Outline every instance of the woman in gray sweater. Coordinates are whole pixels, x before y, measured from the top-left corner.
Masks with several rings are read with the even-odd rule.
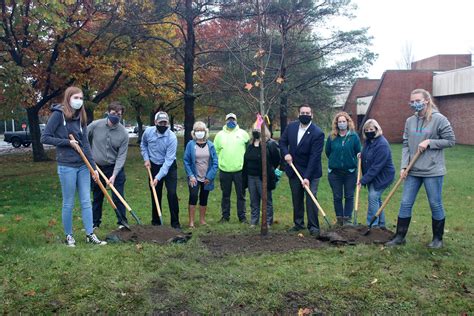
[[[432,214],[432,222],[433,238],[428,247],[433,248],[441,248],[443,244],[442,240],[445,222],[445,212],[442,201],[442,189],[444,176],[446,172],[444,153],[443,149],[454,146],[455,142],[455,135],[448,119],[439,112],[431,97],[430,93],[422,89],[417,89],[411,92],[410,105],[415,112],[406,122],[403,137],[402,158],[400,176],[405,179],[403,193],[398,218],[396,236],[385,245],[390,246],[405,244],[405,239],[411,219],[413,205],[422,183],[425,187]],[[418,150],[422,153],[407,174],[406,170],[407,166]]]

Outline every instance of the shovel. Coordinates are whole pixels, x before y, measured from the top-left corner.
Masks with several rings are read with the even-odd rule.
[[[96,166],[97,170],[112,190],[122,203],[127,209],[131,214],[134,219],[135,219],[138,225],[139,225],[143,224],[141,222],[135,213],[129,205],[118,191],[114,186],[109,180],[106,176],[96,164]]]
[[[362,235],[368,235],[370,232],[373,224],[379,216],[390,200],[395,192],[403,181],[403,179],[401,176],[392,189],[389,193],[376,213],[372,218],[368,227],[368,230]],[[406,175],[408,173],[420,155],[422,153],[418,150],[410,162],[405,171]]]
[[[305,185],[304,187],[308,194],[311,198],[323,216],[329,228],[331,226],[324,211],[311,191],[309,187]],[[296,168],[293,163],[290,163],[290,167],[291,166],[301,182],[303,182],[303,178],[302,177]]]
[[[150,181],[150,186],[151,186],[154,199],[157,210],[159,217],[161,225],[163,225],[162,215],[158,199],[155,186],[153,184],[154,179],[153,178],[150,168],[151,167],[147,167],[147,169]]]
[[[356,226],[358,225],[357,218],[357,214],[359,206],[360,184],[356,186],[355,199],[354,218],[354,225]],[[358,157],[357,184],[360,182],[361,178],[362,171],[361,168],[361,157]]]
[[[101,179],[97,179],[96,183],[106,197],[109,203],[114,209],[120,218],[121,223],[127,230],[131,230],[129,225],[128,224],[122,217],[115,204],[100,180]],[[95,177],[95,172],[81,148],[77,145],[75,148],[88,168],[92,176]],[[71,140],[75,140],[74,136],[70,133],[69,137]]]

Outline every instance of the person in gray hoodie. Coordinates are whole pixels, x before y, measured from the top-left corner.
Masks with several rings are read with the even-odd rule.
[[[92,158],[90,147],[87,136],[87,118],[85,110],[83,106],[83,92],[78,87],[70,87],[66,89],[62,103],[53,107],[52,112],[41,138],[42,143],[56,146],[56,154],[58,166],[57,170],[61,185],[63,201],[62,206],[62,221],[66,237],[65,244],[70,247],[75,247],[75,240],[73,237],[73,213],[75,194],[77,189],[82,211],[82,219],[86,233],[86,242],[99,245],[104,245],[107,243],[100,240],[93,232],[92,209],[90,194],[90,174],[88,168],[77,151],[80,147],[95,170],[95,164]],[[73,135],[76,140],[70,140],[68,135]],[[98,180],[97,170],[93,179]]]
[[[455,136],[449,120],[439,112],[431,97],[430,93],[422,89],[416,89],[411,92],[410,105],[416,113],[407,119],[404,129],[400,177],[405,179],[403,193],[398,218],[396,234],[393,239],[385,245],[394,246],[404,244],[406,236],[412,215],[412,209],[418,192],[422,184],[425,188],[432,213],[432,222],[433,238],[428,248],[441,248],[445,222],[445,212],[442,201],[442,191],[443,181],[446,169],[443,149],[455,146]],[[418,150],[422,153],[407,174],[406,170],[407,166]]]

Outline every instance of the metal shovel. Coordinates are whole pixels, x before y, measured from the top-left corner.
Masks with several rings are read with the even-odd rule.
[[[376,213],[372,218],[368,227],[368,230],[362,235],[368,235],[370,232],[373,224],[379,216],[380,214],[384,209],[392,197],[395,192],[398,188],[404,179],[400,176],[399,180],[396,183],[385,199],[380,207]],[[405,171],[406,175],[408,173],[420,155],[422,153],[418,150],[410,162]]]
[[[117,209],[116,205],[113,201],[105,188],[99,178],[96,182],[103,193],[106,197],[109,203],[114,209],[120,218],[121,223],[127,230],[131,230],[130,227],[126,221]],[[76,151],[77,151],[88,168],[90,172],[93,177],[95,176],[95,172],[82,150],[79,146],[75,146]],[[71,140],[75,140],[74,136],[70,133],[69,137]]]

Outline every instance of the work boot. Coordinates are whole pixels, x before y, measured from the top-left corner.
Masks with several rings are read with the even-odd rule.
[[[196,207],[195,205],[188,205],[189,219],[189,228],[194,228],[195,211]]]
[[[445,219],[440,220],[436,220],[432,218],[432,225],[433,237],[432,242],[428,244],[428,248],[438,249],[443,247],[443,242],[442,240],[444,231]]]
[[[352,226],[352,218],[350,217],[342,217],[342,226]]]
[[[200,225],[207,225],[206,220],[205,222],[205,217],[207,209],[207,206],[201,206],[199,207],[200,219]]]
[[[406,218],[402,218],[398,217],[396,233],[393,239],[385,244],[385,246],[393,246],[402,245],[406,243],[405,237],[407,233],[408,229],[411,219],[411,217]]]
[[[336,216],[336,226],[342,226],[343,224],[343,217],[339,216]]]

